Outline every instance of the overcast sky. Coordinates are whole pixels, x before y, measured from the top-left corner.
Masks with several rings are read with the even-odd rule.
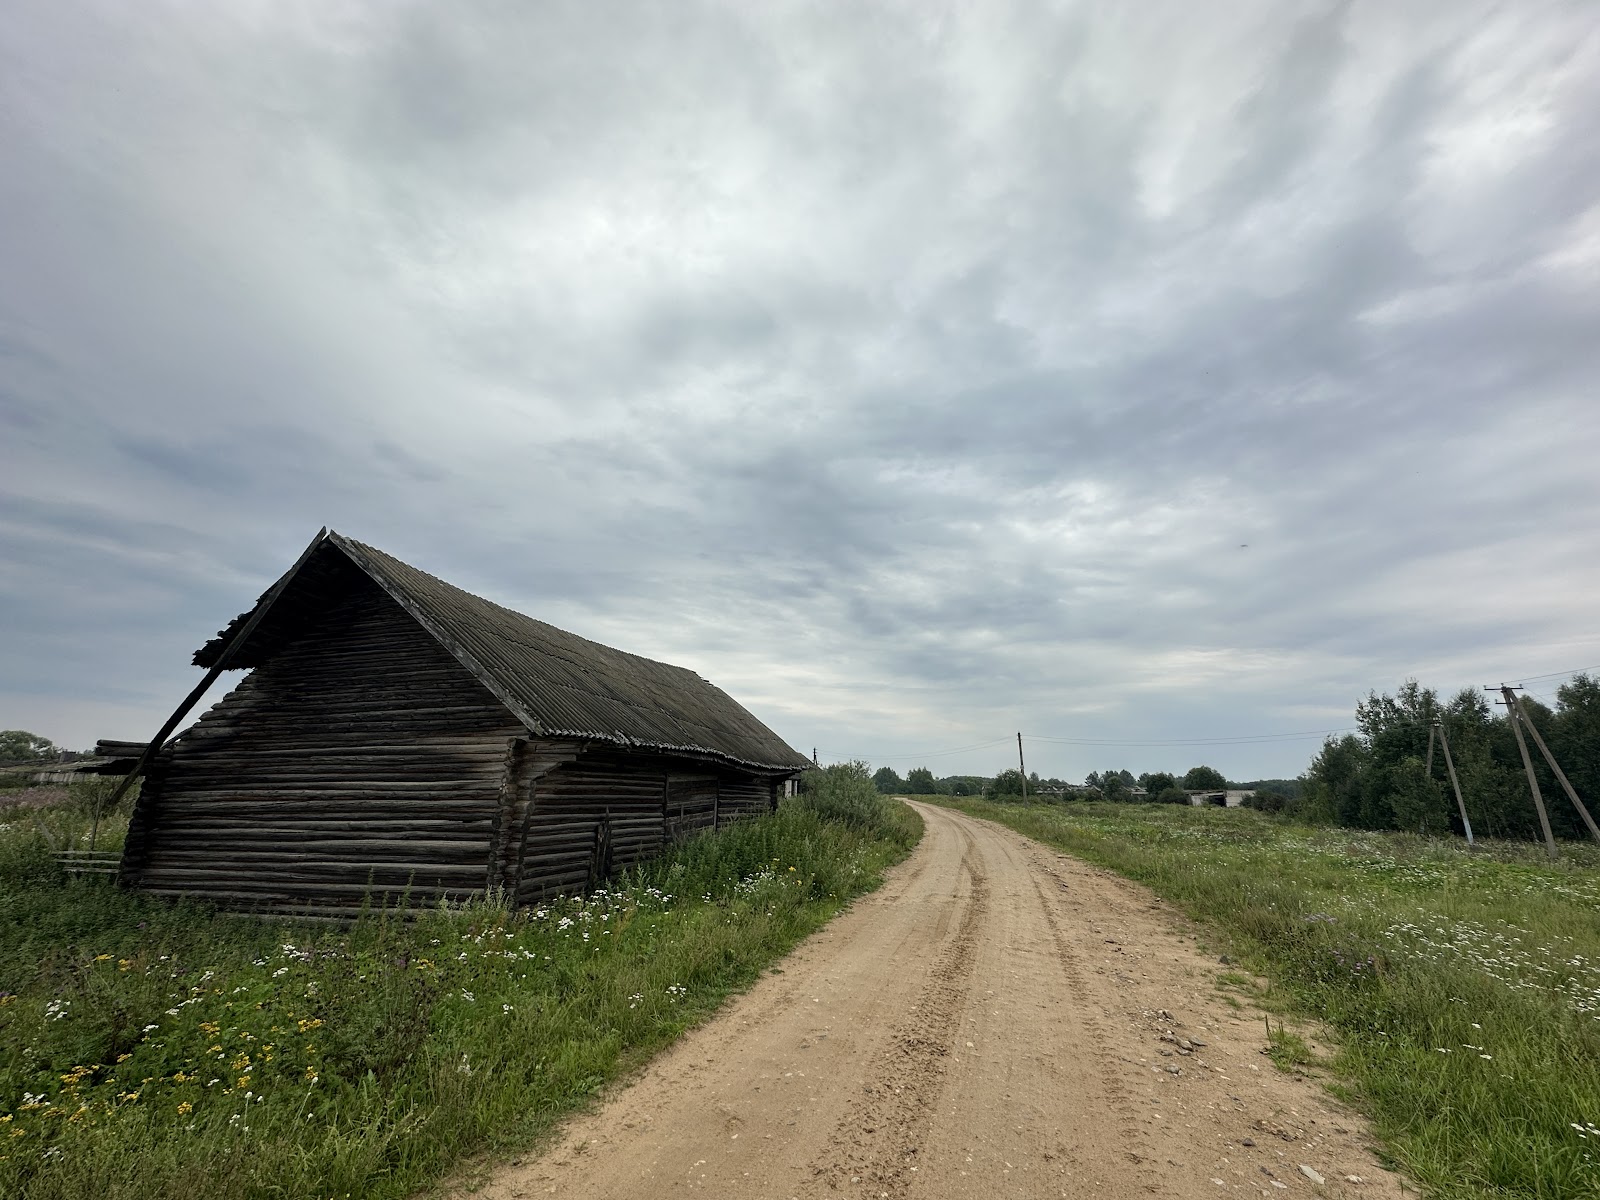
[[[285,569],[324,523],[497,601],[607,643],[697,669],[808,754],[992,774],[1030,734],[1029,767],[1049,776],[1215,764],[1235,779],[1300,772],[1317,737],[1199,746],[1074,744],[1247,738],[1349,727],[1355,700],[1413,676],[1450,690],[1600,663],[1600,119],[1600,17],[1591,3],[798,3],[108,3],[13,0],[0,30],[0,722],[81,747],[99,737],[148,738],[198,675],[187,656]]]

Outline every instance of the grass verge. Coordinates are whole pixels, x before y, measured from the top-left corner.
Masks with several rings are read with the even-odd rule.
[[[1537,848],[1519,843],[1483,843],[1470,853],[1460,841],[1301,826],[1249,811],[1107,804],[1025,805],[962,800],[945,802],[970,815],[987,818],[1145,884],[1214,930],[1220,945],[1275,985],[1270,1001],[1331,1026],[1341,1045],[1332,1063],[1400,1166],[1438,1197],[1571,1197],[1600,1195],[1600,856],[1592,846],[1565,846],[1561,863],[1547,863]]]
[[[349,928],[266,922],[124,893],[95,881],[67,880],[55,873],[44,834],[24,823],[0,830],[0,1195],[38,1200],[72,1197],[402,1197],[442,1175],[471,1153],[528,1144],[614,1079],[697,1023],[855,896],[874,887],[920,837],[921,821],[902,805],[866,799],[871,785],[842,770],[770,815],[691,842],[596,894],[517,914],[493,903],[399,915],[369,911]]]

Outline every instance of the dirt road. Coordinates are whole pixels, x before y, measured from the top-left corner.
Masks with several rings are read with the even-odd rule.
[[[1331,1101],[1314,1081],[1287,1076],[1260,1053],[1266,1039],[1259,1014],[1230,1007],[1216,992],[1217,961],[1196,951],[1190,926],[1144,889],[982,821],[918,803],[928,829],[920,846],[877,893],[864,898],[707,1025],[692,1033],[591,1114],[575,1120],[548,1154],[497,1171],[473,1196],[662,1199],[695,1192],[726,1198],[1159,1196],[1286,1195],[1400,1196],[1399,1180],[1376,1165],[1358,1120]]]

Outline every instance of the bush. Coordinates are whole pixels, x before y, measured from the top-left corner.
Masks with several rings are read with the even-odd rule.
[[[994,798],[1021,797],[1024,790],[1024,780],[1020,770],[1010,769],[1000,773],[990,782],[984,794]]]
[[[1172,786],[1163,789],[1152,798],[1154,803],[1163,804],[1190,805],[1190,798],[1185,790],[1176,786]]]
[[[879,793],[866,763],[857,761],[832,765],[804,773],[800,794],[792,802],[796,807],[807,810],[826,820],[833,820],[873,835],[898,840],[904,824],[905,807]]]
[[[1278,814],[1284,811],[1289,802],[1289,798],[1281,793],[1267,790],[1253,792],[1246,796],[1243,802],[1244,806],[1259,811],[1270,814]]]

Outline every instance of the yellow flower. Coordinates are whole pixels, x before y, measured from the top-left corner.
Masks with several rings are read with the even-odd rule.
[[[140,1091],[129,1091],[131,1092],[122,1093],[117,1096],[120,1101],[131,1102],[137,1102],[140,1097]]]
[[[250,1074],[239,1075],[236,1084],[236,1088],[246,1088],[250,1082],[251,1078]]]
[[[213,1045],[207,1048],[209,1053],[222,1053],[224,1048],[220,1045]]]
[[[118,970],[125,972],[130,969],[133,964],[133,961],[128,959],[118,959]]]
[[[325,1023],[320,1019],[302,1019],[297,1022],[299,1031],[303,1033],[316,1028],[320,1027]]]
[[[220,1027],[217,1022],[210,1021],[200,1022],[199,1029],[208,1036],[215,1036],[219,1031]]]
[[[177,1105],[177,1113],[180,1115],[186,1115],[191,1112],[193,1107],[192,1102],[186,1100]]]
[[[128,1060],[132,1055],[128,1053],[125,1053],[118,1056],[115,1061],[119,1064]]]
[[[114,956],[107,954],[96,955],[93,961],[98,962],[110,961]]]

